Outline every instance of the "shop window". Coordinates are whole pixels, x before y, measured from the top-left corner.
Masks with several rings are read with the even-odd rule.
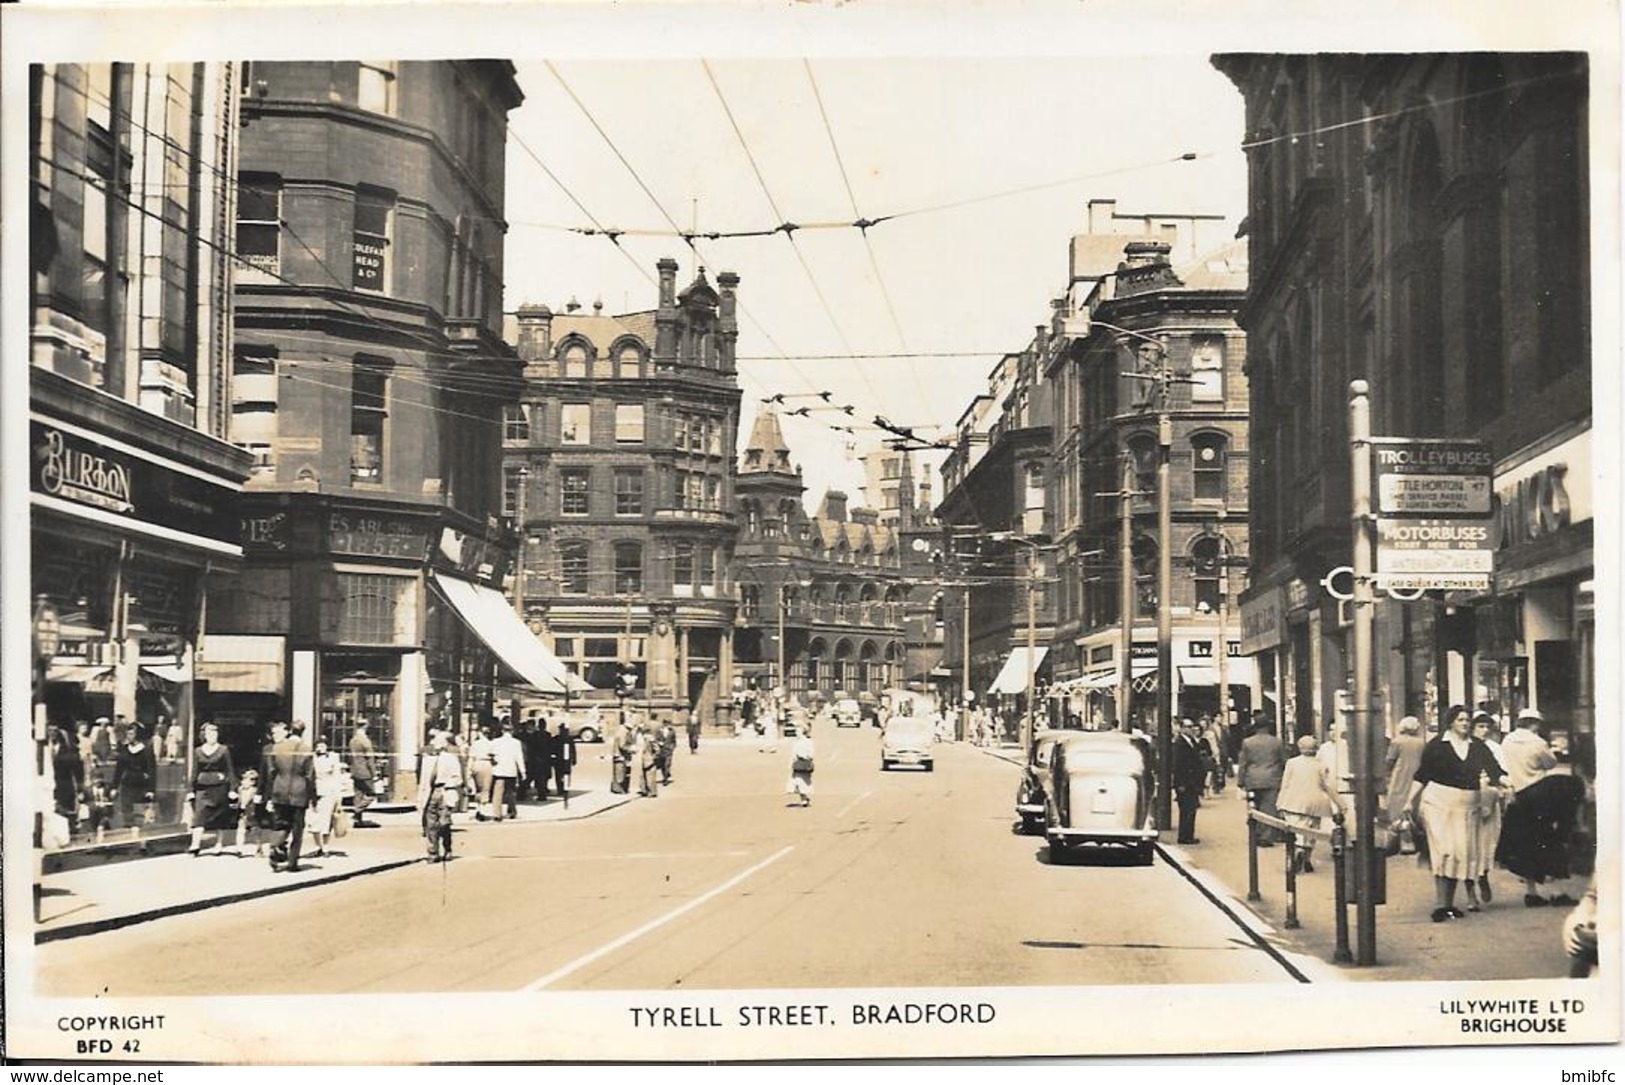
[[[1227,451],[1227,441],[1223,435],[1208,433],[1192,437],[1193,465],[1193,496],[1199,500],[1223,501],[1226,497]]]
[[[614,549],[615,567],[615,590],[617,594],[635,594],[642,591],[643,575],[642,547],[636,543],[617,543]]]
[[[510,404],[503,407],[503,441],[508,444],[527,444],[530,440],[531,429],[530,416],[530,404]]]
[[[395,194],[389,190],[362,185],[356,189],[354,213],[352,285],[354,289],[388,294],[390,282],[391,260],[390,252]]]
[[[352,370],[351,403],[351,483],[375,485],[383,482],[383,456],[388,397],[388,362],[356,356]]]
[[[395,61],[378,62],[361,62],[358,67],[357,105],[360,109],[392,116],[397,112],[396,90],[397,75]]]
[[[1193,344],[1191,363],[1191,396],[1193,402],[1222,402],[1224,398],[1224,349],[1221,341],[1212,339],[1202,339]]]
[[[589,499],[590,471],[585,468],[569,468],[560,471],[560,511],[562,515],[587,515],[590,510]]]
[[[590,563],[589,548],[587,542],[567,542],[560,547],[560,589],[563,594],[584,595],[590,591]]]
[[[617,469],[614,476],[615,510],[617,515],[626,516],[637,516],[643,514],[644,475],[641,470],[629,469]]]
[[[617,404],[615,422],[616,430],[616,439],[618,443],[643,443],[645,434],[644,423],[644,406],[640,404]]]
[[[561,413],[560,442],[566,445],[589,445],[591,440],[590,425],[590,404],[582,403],[564,403],[560,409]]]
[[[280,275],[280,252],[282,179],[274,174],[244,173],[239,175],[236,232],[236,249],[239,260],[238,273],[250,272],[244,281],[264,281]],[[257,277],[252,272],[264,273]]]

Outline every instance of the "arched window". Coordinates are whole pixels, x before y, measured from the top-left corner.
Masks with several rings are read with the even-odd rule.
[[[636,346],[626,345],[620,348],[618,355],[618,376],[622,379],[639,379],[642,374],[642,353]]]
[[[1191,548],[1191,554],[1195,592],[1195,607],[1199,613],[1215,613],[1221,606],[1221,587],[1223,571],[1223,546],[1220,537],[1213,535],[1204,535],[1197,538]]]
[[[751,584],[741,584],[740,589],[740,598],[741,616],[748,621],[754,621],[759,617],[761,591],[759,585]]]
[[[569,541],[561,544],[559,548],[559,563],[560,591],[565,594],[587,594],[590,589],[590,555],[589,544],[584,541]]]
[[[563,356],[563,375],[567,378],[584,378],[588,376],[588,352],[586,347],[579,342],[573,342],[564,349]]]
[[[1158,599],[1158,547],[1155,539],[1145,534],[1135,537],[1131,550],[1136,584],[1139,617],[1156,616]]]
[[[1199,500],[1225,501],[1227,495],[1227,440],[1224,435],[1216,433],[1201,433],[1192,437],[1193,469],[1193,496]]]
[[[1138,434],[1128,439],[1126,447],[1135,475],[1135,489],[1144,494],[1154,494],[1157,488],[1157,470],[1158,448],[1154,438],[1146,434]]]
[[[643,550],[641,545],[635,542],[620,542],[614,546],[615,574],[615,590],[617,594],[636,594],[643,590]]]

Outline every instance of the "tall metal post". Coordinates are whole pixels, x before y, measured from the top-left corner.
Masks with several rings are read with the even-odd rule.
[[[1375,735],[1371,708],[1373,635],[1375,587],[1373,578],[1375,522],[1372,513],[1371,476],[1371,415],[1368,382],[1358,379],[1350,383],[1349,418],[1352,502],[1351,507],[1353,590],[1353,648],[1352,761],[1356,819],[1354,845],[1358,875],[1356,915],[1356,964],[1364,966],[1376,962],[1375,895],[1377,854],[1373,845]]]
[[[1120,599],[1121,633],[1119,679],[1119,729],[1128,730],[1131,721],[1130,708],[1132,696],[1132,656],[1133,634],[1136,615],[1136,600],[1132,545],[1133,541],[1133,507],[1136,479],[1131,455],[1125,453],[1124,458],[1120,516]]]
[[[1166,379],[1161,387],[1158,427],[1158,504],[1157,697],[1159,784],[1157,810],[1157,826],[1164,830],[1172,828],[1172,705],[1171,542],[1170,459],[1172,436],[1172,423],[1168,411]],[[1164,352],[1162,372],[1166,378],[1166,356]]]
[[[972,694],[970,664],[970,646],[971,586],[967,580],[962,586],[962,615],[961,626],[962,648],[962,705],[965,710],[969,711],[972,701]]]
[[[1217,643],[1218,659],[1217,663],[1218,695],[1218,716],[1221,735],[1224,741],[1229,742],[1230,710],[1230,692],[1227,636],[1229,583],[1228,565],[1221,564],[1219,582],[1218,630]],[[1223,554],[1223,541],[1221,536],[1221,563],[1225,561]]]
[[[781,580],[779,586],[777,636],[777,671],[775,677],[775,686],[783,688],[788,694],[788,687],[786,671],[785,630],[788,602],[786,584]]]
[[[516,615],[523,623],[525,616],[525,602],[526,586],[525,582],[528,533],[525,522],[526,514],[525,506],[528,475],[528,469],[522,465],[517,471],[518,483],[516,498],[516,524],[519,536],[515,577],[514,607]]]
[[[1027,582],[1027,665],[1025,714],[1021,746],[1024,751],[1030,750],[1034,732],[1034,704],[1036,692],[1036,593],[1038,574],[1037,551],[1029,547],[1027,558],[1028,571]]]

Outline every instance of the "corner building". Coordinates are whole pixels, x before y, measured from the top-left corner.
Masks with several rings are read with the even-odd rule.
[[[495,677],[493,655],[442,589],[495,597],[512,561],[514,537],[500,518],[500,412],[521,390],[519,360],[501,338],[505,116],[523,100],[509,62],[472,61],[252,63],[244,69],[236,244],[242,263],[237,276],[230,437],[256,458],[243,498],[241,532],[248,567],[225,586],[215,614],[224,637],[209,655],[222,672],[211,688],[215,717],[249,743],[272,716],[306,720],[339,749],[366,718],[378,753],[393,756],[395,775],[407,772],[431,721],[465,729],[492,705]]]

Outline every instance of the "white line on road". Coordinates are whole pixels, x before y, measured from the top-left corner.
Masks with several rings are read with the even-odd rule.
[[[836,816],[838,818],[842,817],[860,802],[872,793],[872,789],[866,791],[855,798],[844,807]]]
[[[601,958],[627,945],[646,934],[661,927],[734,887],[794,850],[794,845],[789,845],[771,856],[703,894],[546,975],[521,988],[522,993],[541,990]]]
[[[738,857],[750,854],[748,850],[730,850],[732,851],[698,852],[610,853],[590,853],[556,856],[493,854],[462,857],[468,860],[520,860],[538,862],[567,862],[666,859],[706,859],[724,857]]]

